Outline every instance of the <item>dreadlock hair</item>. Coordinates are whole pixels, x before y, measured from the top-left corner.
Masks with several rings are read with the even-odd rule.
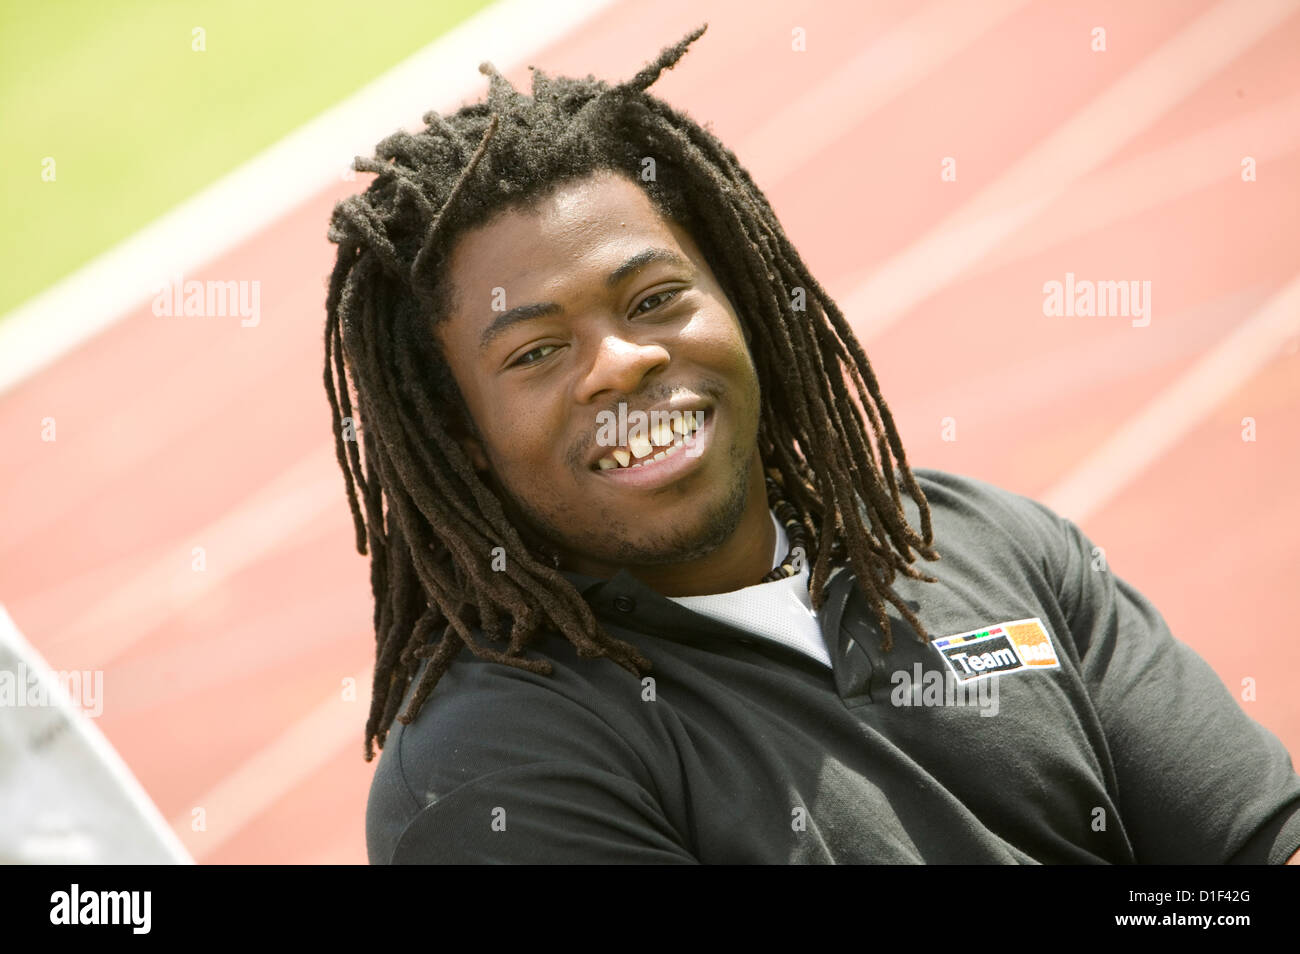
[[[490,78],[487,102],[465,105],[450,116],[426,113],[421,133],[396,132],[378,144],[374,158],[357,157],[353,168],[378,175],[365,191],[336,204],[327,237],[339,246],[326,297],[324,381],[332,410],[336,451],[355,525],[357,551],[369,555],[377,654],[363,757],[370,762],[395,718],[409,725],[462,646],[484,659],[549,676],[551,663],[522,655],[545,631],[558,631],[586,658],[607,657],[640,678],[652,665],[635,647],[604,632],[580,594],[544,554],[531,550],[453,436],[455,425],[477,434],[434,333],[450,307],[445,272],[456,237],[507,210],[527,207],[562,184],[607,170],[636,180],[660,213],[684,227],[701,249],[746,328],[763,398],[758,443],[764,465],[800,516],[812,555],[811,598],[820,609],[833,561],[846,558],[883,631],[885,651],[893,644],[884,602],[891,602],[924,641],[930,637],[909,607],[889,590],[896,573],[934,583],[912,566],[912,547],[928,560],[937,560],[928,504],[910,472],[893,420],[867,358],[843,315],[807,270],[765,198],[731,151],[692,119],[645,92],[708,27],[704,24],[667,49],[631,79],[614,87],[595,79],[552,78],[532,66],[532,97],[520,93],[488,62],[478,68]],[[890,452],[908,493],[920,506],[922,534],[907,525]],[[405,712],[396,712],[424,658],[429,662]],[[503,572],[490,571],[488,555],[500,546],[508,553]],[[645,158],[654,157],[656,175],[639,176]],[[877,443],[865,438],[864,408]]]

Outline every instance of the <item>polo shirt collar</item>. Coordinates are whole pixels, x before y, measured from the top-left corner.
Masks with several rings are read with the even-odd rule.
[[[752,634],[687,608],[653,589],[626,570],[620,570],[608,579],[590,576],[572,571],[560,570],[561,574],[572,583],[600,620],[615,626],[664,638],[693,642],[701,636],[713,636],[733,640],[739,636],[749,638]],[[833,576],[828,586],[826,604],[821,616],[824,632],[837,633],[842,615],[852,573],[847,568]]]
[[[722,622],[695,612],[661,594],[625,570],[620,570],[607,580],[562,570],[562,574],[573,583],[601,622],[618,628],[684,642],[697,642],[703,637],[714,637],[730,641],[753,635]]]

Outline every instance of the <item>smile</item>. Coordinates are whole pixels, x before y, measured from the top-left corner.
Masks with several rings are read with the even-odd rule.
[[[693,450],[696,443],[694,436],[706,417],[705,412],[699,411],[673,415],[671,422],[664,420],[651,429],[648,435],[639,434],[629,439],[626,445],[612,451],[597,461],[593,468],[603,471],[619,469],[635,469],[645,467],[674,455],[684,449]],[[699,456],[696,452],[687,456]]]
[[[675,433],[676,427],[666,435],[660,431],[654,441],[630,440],[628,448],[621,448],[600,459],[593,473],[605,480],[610,480],[628,487],[648,489],[659,487],[695,469],[711,442],[714,419],[713,412],[705,412],[703,423],[698,425],[693,415],[686,415],[682,433]]]

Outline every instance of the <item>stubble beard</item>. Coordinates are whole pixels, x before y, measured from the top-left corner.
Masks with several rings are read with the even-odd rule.
[[[726,493],[707,510],[697,530],[684,529],[675,524],[649,538],[633,539],[632,528],[624,521],[602,511],[592,523],[602,528],[599,535],[576,536],[566,530],[580,523],[576,510],[554,501],[543,510],[523,496],[507,488],[494,478],[493,484],[507,514],[530,547],[543,551],[578,554],[589,560],[620,566],[662,566],[683,563],[705,557],[726,542],[738,527],[747,504],[749,480],[749,456],[733,452]],[[689,506],[689,498],[684,498],[681,507]],[[583,510],[590,520],[591,510]]]

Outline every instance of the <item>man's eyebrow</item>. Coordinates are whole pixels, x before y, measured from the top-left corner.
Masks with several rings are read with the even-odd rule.
[[[538,303],[515,307],[495,316],[481,334],[480,351],[486,350],[496,338],[518,323],[552,315],[564,313],[562,307],[556,303]],[[612,289],[631,276],[652,264],[659,263],[668,264],[694,271],[690,262],[681,255],[666,248],[648,248],[632,256],[607,275],[605,279],[606,288]]]
[[[628,277],[651,264],[658,263],[668,264],[692,270],[691,264],[679,254],[664,248],[648,248],[631,257],[609,274],[606,278],[606,287],[612,289]]]

